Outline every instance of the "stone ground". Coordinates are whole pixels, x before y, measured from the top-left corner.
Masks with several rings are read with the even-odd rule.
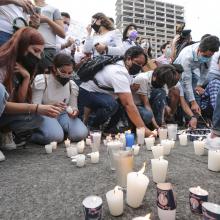
[[[106,202],[105,193],[111,189],[116,185],[115,173],[110,170],[106,149],[104,146],[101,147],[100,164],[90,164],[88,159],[87,165],[82,168],[77,168],[66,155],[64,146],[60,145],[56,151],[49,155],[46,154],[44,148],[34,145],[30,145],[24,149],[20,149],[6,153],[7,161],[0,163],[0,219],[3,220],[56,220],[79,220],[83,219],[82,202],[85,197],[94,194],[102,197],[104,210],[103,219],[106,220],[114,219],[123,220],[130,220],[134,217],[139,216],[143,216],[147,213],[152,213],[152,219],[158,219],[156,205],[156,185],[153,183],[150,162],[153,153],[142,148],[139,156],[135,157],[135,170],[139,170],[142,166],[143,162],[147,161],[148,168],[146,173],[150,180],[146,195],[142,206],[137,209],[133,209],[125,205],[124,214],[118,218],[110,216]],[[185,147],[177,145],[166,159],[169,160],[167,181],[172,183],[177,194],[177,215],[176,219],[183,220],[196,220],[201,218],[192,214],[189,208],[188,197],[190,187],[200,186],[209,192],[209,201],[220,204],[220,173],[211,172],[207,168],[207,156],[198,156],[194,155],[192,143]],[[86,153],[91,152],[87,146]]]

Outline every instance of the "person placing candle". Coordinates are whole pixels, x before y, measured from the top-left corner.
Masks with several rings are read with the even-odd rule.
[[[152,171],[153,177],[153,181],[156,183],[164,183],[166,179],[166,177],[168,166],[168,161],[163,159],[161,156],[159,159],[151,159]]]
[[[120,187],[116,186],[113,190],[111,190],[106,193],[106,197],[109,209],[111,215],[116,216],[118,216],[122,214],[123,212],[124,206],[123,195],[123,191],[118,188]]]
[[[149,183],[149,180],[147,176],[143,174],[145,170],[146,163],[144,163],[143,168],[138,172],[134,172],[128,173],[127,178],[127,195],[126,200],[128,205],[134,208],[138,208],[141,204],[143,200],[145,194]]]

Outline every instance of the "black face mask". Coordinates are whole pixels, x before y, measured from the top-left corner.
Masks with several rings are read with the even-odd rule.
[[[65,76],[65,78],[58,75],[56,75],[56,78],[59,83],[64,86],[70,81],[70,78],[66,78]]]
[[[134,63],[133,63],[131,67],[130,66],[129,71],[130,75],[135,75],[139,73],[141,71],[142,67]]]
[[[31,53],[29,51],[29,53],[21,58],[21,63],[24,68],[28,71],[31,76],[32,76],[36,68],[40,61],[40,59]]]
[[[96,23],[93,23],[91,26],[96,33],[98,33],[99,29],[100,29],[101,25],[97,25]]]

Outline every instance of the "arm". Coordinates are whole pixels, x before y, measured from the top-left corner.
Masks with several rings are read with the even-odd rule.
[[[145,95],[143,95],[139,94],[139,97],[141,101],[146,109],[152,112],[152,115],[153,113],[152,108],[151,108],[148,97]],[[156,129],[160,128],[159,127],[157,124],[155,119],[153,115],[152,121],[153,124]]]
[[[83,49],[83,52],[86,53],[91,53],[91,52],[93,48],[93,37],[91,37],[92,29],[90,24],[89,24],[86,29],[87,31],[87,39],[86,37]]]
[[[71,89],[70,100],[68,104],[74,109],[78,109],[78,103],[77,105],[78,101],[79,88],[72,80],[70,81],[71,85]]]
[[[175,60],[176,56],[176,45],[179,39],[180,39],[180,35],[178,33],[174,38],[171,45],[171,57],[170,57],[172,62]]]
[[[0,6],[4,5],[13,4],[18,5],[16,6],[22,7],[25,12],[29,14],[30,14],[34,13],[34,9],[33,11],[34,6],[31,1],[27,0],[0,0]]]
[[[128,115],[128,116],[132,122],[137,128],[140,127],[145,127],[145,132],[146,136],[155,135],[147,128],[146,127],[141,117],[135,104],[134,103],[133,98],[131,94],[132,93],[119,93],[117,94]]]
[[[45,79],[43,74],[39,75],[37,75],[34,80],[32,86],[32,102],[36,104],[42,104],[43,100],[44,92],[45,94],[46,86]]]

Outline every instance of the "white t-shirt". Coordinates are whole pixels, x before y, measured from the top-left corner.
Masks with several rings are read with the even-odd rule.
[[[6,5],[0,6],[0,31],[7,32],[5,33],[13,34],[13,20],[18,17],[20,17],[27,21],[28,21],[28,17],[26,13],[24,13],[22,8],[13,4],[10,4]]]
[[[134,93],[133,94],[133,98],[136,105],[141,105],[142,103],[139,97],[139,95],[144,95],[150,98],[150,96],[152,88],[151,82],[152,78],[153,71],[149,71],[147,72],[139,73],[135,78],[133,81],[133,84],[137,84],[140,85],[139,89]]]
[[[39,28],[38,29],[38,30],[42,35],[45,41],[45,48],[51,48],[56,49],[56,35],[53,31],[51,27],[50,27],[48,23],[41,23]],[[63,19],[61,17],[60,11],[57,9],[49,5],[45,5],[47,6],[41,7],[41,14],[48,17],[49,18],[53,21],[59,20]]]
[[[49,74],[45,75],[41,74],[36,76],[32,85],[32,99],[33,103],[40,104],[53,104],[59,102],[64,102],[68,105],[75,109],[77,109],[77,101],[78,93],[79,89],[75,82],[71,80],[64,86],[59,83],[56,79],[53,74]],[[46,76],[46,80],[45,82],[45,78]]]
[[[80,87],[90,92],[97,92],[109,94],[120,93],[131,93],[130,84],[131,86],[132,79],[128,72],[128,71],[125,66],[123,61],[119,61],[114,64],[108,65],[106,66],[100,71],[95,75],[95,79],[97,80],[99,85],[102,86],[106,87],[111,88],[115,91],[113,92],[99,88],[94,82],[95,81],[91,80],[87,82],[81,84]]]
[[[219,51],[215,53],[212,58],[209,70],[208,77],[207,75],[209,82],[211,79],[218,78],[219,80],[220,76],[220,69],[219,65],[220,51]]]
[[[96,51],[95,46],[97,43],[101,43],[107,45],[108,47],[108,55],[124,55],[124,47],[122,41],[122,35],[120,31],[118,30],[111,30],[113,31],[109,31],[102,35],[96,35],[87,37],[85,41],[84,48],[84,52],[87,53],[93,53],[94,57],[95,56],[101,55]]]

